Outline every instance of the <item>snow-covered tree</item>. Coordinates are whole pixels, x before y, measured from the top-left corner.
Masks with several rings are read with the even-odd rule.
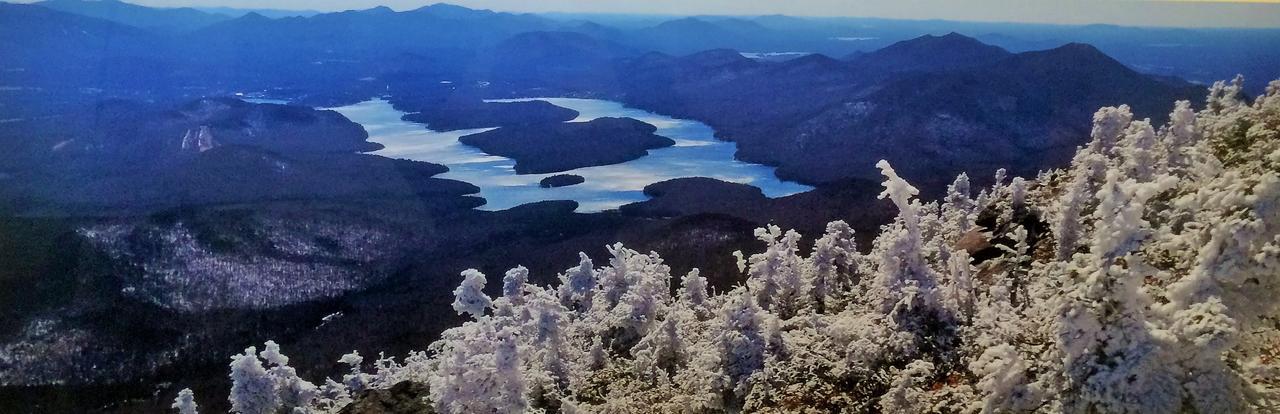
[[[1066,355],[1066,370],[1077,392],[1068,401],[1068,408],[1109,412],[1172,412],[1182,403],[1176,380],[1163,362],[1158,334],[1151,331],[1145,311],[1149,300],[1138,290],[1143,280],[1135,265],[1142,257],[1132,254],[1149,234],[1148,225],[1142,217],[1146,201],[1171,186],[1173,182],[1167,179],[1157,183],[1138,183],[1131,179],[1121,181],[1122,171],[1111,170],[1098,194],[1099,203],[1095,218],[1097,225],[1088,255],[1081,255],[1085,261],[1078,267],[1083,280],[1076,293],[1068,293],[1068,305],[1063,309],[1060,321],[1060,344]]]
[[[286,410],[297,408],[305,409],[313,404],[315,399],[319,396],[317,387],[313,384],[302,379],[297,375],[296,370],[288,365],[289,358],[280,352],[280,346],[273,341],[266,341],[264,349],[260,354],[261,359],[266,362],[269,367],[268,372],[275,382],[275,389],[277,390],[282,408]]]
[[[710,313],[708,298],[708,282],[706,278],[701,276],[699,269],[695,268],[682,277],[679,295],[679,303],[689,307],[693,313],[704,320]]]
[[[800,234],[792,230],[784,233],[778,226],[770,225],[755,232],[756,237],[767,245],[765,252],[751,256],[747,285],[755,296],[756,302],[761,308],[774,312],[785,319],[794,316],[808,303],[804,296],[808,290],[802,267],[802,261],[798,254]]]
[[[720,340],[723,348],[721,360],[733,390],[739,395],[745,395],[749,390],[749,377],[764,367],[766,342],[763,332],[763,311],[755,302],[755,296],[748,291],[741,288],[729,293],[730,297],[724,309],[721,320],[723,326]]]
[[[772,225],[756,232],[764,247],[753,255],[733,252],[745,280],[727,292],[712,292],[698,269],[684,274],[673,293],[671,270],[657,253],[644,254],[614,243],[607,265],[596,269],[587,254],[561,275],[559,288],[531,285],[527,268],[518,267],[505,274],[501,297],[484,296],[485,275],[469,269],[455,293],[454,309],[472,318],[442,334],[425,352],[410,353],[402,362],[379,357],[372,374],[362,373],[358,353],[342,357],[352,371],[316,387],[298,377],[274,341],[231,358],[232,401],[235,412],[337,412],[368,388],[387,388],[404,380],[429,384],[429,402],[440,413],[603,412],[896,412],[1276,412],[1280,404],[1280,244],[1280,81],[1270,84],[1263,95],[1247,103],[1239,80],[1215,85],[1203,112],[1178,101],[1167,125],[1158,128],[1134,117],[1127,107],[1104,108],[1095,114],[1090,140],[1064,169],[1042,172],[1033,180],[997,173],[997,184],[972,198],[967,175],[957,176],[940,202],[928,202],[885,161],[878,164],[885,177],[883,194],[899,211],[864,252],[857,252],[849,225],[833,221],[805,258],[799,253],[800,235]],[[185,390],[172,407],[183,410],[193,401]]]
[[[636,360],[636,368],[644,375],[654,375],[659,374],[669,376],[673,375],[687,364],[688,354],[686,340],[681,336],[679,325],[682,319],[692,316],[683,312],[673,311],[668,313],[657,329],[653,330],[631,350]]]
[[[879,197],[891,199],[900,211],[894,225],[888,226],[876,241],[879,258],[876,278],[872,287],[873,300],[879,300],[879,311],[889,316],[890,320],[901,330],[915,333],[921,340],[934,336],[935,332],[928,332],[933,321],[949,318],[937,297],[938,278],[935,270],[927,265],[923,252],[925,244],[920,227],[919,202],[911,199],[918,194],[918,190],[900,177],[887,161],[882,160],[877,165],[885,176],[884,190]]]
[[[977,209],[980,204],[971,198],[969,178],[966,173],[961,173],[956,178],[953,183],[948,186],[946,195],[941,206],[941,218],[942,222],[941,237],[947,243],[952,244],[972,229]]]
[[[526,385],[521,369],[521,365],[517,337],[515,333],[508,329],[499,332],[494,353],[494,374],[492,378],[496,381],[496,394],[488,401],[492,404],[493,412],[504,413],[522,413],[528,409],[528,402],[525,395]]]
[[[485,310],[491,306],[492,302],[491,298],[483,293],[483,289],[486,283],[486,278],[484,274],[474,269],[470,269],[462,272],[463,281],[454,292],[455,299],[452,305],[453,309],[460,315],[466,313],[478,318],[484,315]]]
[[[932,411],[932,401],[928,388],[934,373],[934,365],[926,361],[915,361],[895,373],[888,390],[880,397],[879,402],[880,409],[884,412],[893,413],[920,413]]]
[[[1025,207],[1025,202],[1027,187],[1027,181],[1021,177],[1015,177],[1010,184],[1010,193],[1011,205],[1014,210],[1019,210]]]
[[[448,413],[495,412],[493,408],[503,385],[496,376],[495,351],[499,339],[491,318],[486,317],[443,332],[441,341],[433,345],[437,358],[437,369],[426,379],[430,387],[431,399],[437,411]]]
[[[1246,105],[1244,98],[1243,76],[1237,75],[1231,82],[1221,81],[1217,81],[1210,87],[1206,110],[1215,113],[1231,113]]]
[[[975,402],[975,406],[984,413],[1031,412],[1040,407],[1044,398],[1041,390],[1029,381],[1027,374],[1028,366],[1016,348],[1006,342],[986,348],[977,359],[970,363],[969,369],[980,378],[975,386],[979,394],[983,396],[981,401]]]
[[[343,383],[350,392],[357,392],[365,390],[369,385],[371,379],[369,375],[364,373],[361,369],[364,359],[357,351],[353,351],[340,357],[338,362],[349,366],[349,372],[343,376]]]
[[[239,354],[232,357],[230,378],[232,382],[231,392],[229,397],[233,412],[243,414],[273,414],[282,406],[277,393],[277,384],[267,371],[258,357],[256,347],[251,347],[246,348],[243,354]]]
[[[976,296],[973,274],[973,268],[970,255],[965,250],[959,250],[949,258],[948,263],[949,278],[944,293],[944,301],[951,310],[960,318],[967,321],[974,315]]]
[[[1090,143],[1088,149],[1094,154],[1108,157],[1113,156],[1117,145],[1125,130],[1133,119],[1132,113],[1128,105],[1122,105],[1118,107],[1104,107],[1095,113]]]
[[[854,239],[854,230],[844,221],[833,221],[827,225],[825,234],[815,242],[814,249],[807,261],[805,274],[806,280],[804,285],[808,289],[806,302],[816,313],[824,313],[833,305],[842,305],[847,299],[843,293],[852,291],[853,286],[859,281],[854,280],[858,256]]]
[[[584,253],[579,252],[580,262],[578,266],[567,270],[560,276],[559,296],[563,305],[572,309],[578,309],[590,305],[593,299],[592,294],[596,287],[597,277],[592,260]]]
[[[616,349],[629,348],[651,331],[671,297],[670,270],[656,254],[642,254],[618,244],[609,247],[611,255],[610,266],[600,270],[600,291],[595,294],[596,303],[591,306],[597,328],[605,331],[607,342]]]
[[[198,414],[198,406],[194,400],[194,392],[189,388],[185,388],[179,392],[171,407],[177,410],[179,414]]]
[[[1199,141],[1200,134],[1196,124],[1196,115],[1189,101],[1178,101],[1175,105],[1173,112],[1169,114],[1170,122],[1167,127],[1162,130],[1162,143],[1165,147],[1167,168],[1180,171],[1190,166],[1188,151]]]
[[[505,273],[503,281],[503,297],[506,298],[514,304],[521,304],[524,300],[524,295],[529,273],[528,269],[522,266],[518,266]]]

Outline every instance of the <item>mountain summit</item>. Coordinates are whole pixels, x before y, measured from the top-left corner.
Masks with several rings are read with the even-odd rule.
[[[873,52],[864,54],[854,59],[854,64],[859,67],[881,71],[899,72],[908,71],[931,71],[978,66],[991,63],[1010,56],[1009,52],[999,47],[986,44],[967,36],[952,32],[942,36],[927,35],[899,42]]]
[[[34,4],[59,11],[107,20],[164,33],[183,33],[193,31],[230,18],[228,16],[203,12],[192,8],[151,8],[113,0],[92,1],[88,0],[45,0]]]

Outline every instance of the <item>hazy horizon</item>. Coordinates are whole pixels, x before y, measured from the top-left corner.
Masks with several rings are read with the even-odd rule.
[[[1206,1],[1090,0],[1063,2],[1039,0],[1020,1],[982,0],[959,2],[944,0],[910,0],[892,1],[870,0],[798,0],[787,2],[763,0],[654,0],[643,2],[615,0],[549,0],[534,2],[515,0],[453,0],[443,2],[473,8],[512,12],[547,13],[689,15],[763,15],[776,14],[817,17],[859,17],[896,19],[1059,24],[1110,24],[1131,26],[1280,28],[1280,0],[1237,2],[1210,0]],[[283,0],[264,3],[252,0],[133,0],[125,2],[154,7],[226,7],[250,9],[264,8],[321,11],[326,12],[387,6],[400,11],[413,9],[438,2],[415,0]],[[17,3],[31,3],[35,1],[22,0]]]

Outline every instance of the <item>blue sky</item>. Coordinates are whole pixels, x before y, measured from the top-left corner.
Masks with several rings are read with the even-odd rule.
[[[683,15],[698,14],[752,15],[761,14],[779,14],[821,16],[847,16],[919,19],[937,19],[1078,24],[1099,23],[1146,26],[1217,27],[1280,27],[1280,0],[1259,0],[1238,2],[1216,1],[1088,0],[631,0],[453,0],[447,2],[477,8],[524,12],[551,12],[634,13]],[[127,0],[135,3],[153,6],[223,6],[253,8],[313,9],[326,11],[366,8],[384,4],[400,11],[436,2],[430,0]]]

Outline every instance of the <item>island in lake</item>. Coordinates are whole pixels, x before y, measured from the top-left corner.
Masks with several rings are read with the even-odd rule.
[[[565,187],[580,184],[585,182],[585,177],[579,175],[569,174],[558,174],[541,179],[539,183],[542,188],[554,188]]]
[[[450,131],[479,128],[521,126],[544,124],[552,124],[570,121],[578,117],[579,112],[572,109],[561,107],[545,101],[491,102],[458,98],[441,101],[421,100],[401,98],[396,100],[396,106],[410,113],[403,116],[403,120],[427,124],[432,129],[438,131]]]
[[[647,123],[631,118],[618,118],[604,117],[585,122],[531,125],[519,127],[504,127],[458,138],[462,143],[478,148],[487,153],[510,158],[516,161],[514,168],[518,174],[535,174],[560,172],[586,167],[616,164],[637,159],[648,154],[648,150],[675,145],[675,140],[654,134],[657,128]]]

